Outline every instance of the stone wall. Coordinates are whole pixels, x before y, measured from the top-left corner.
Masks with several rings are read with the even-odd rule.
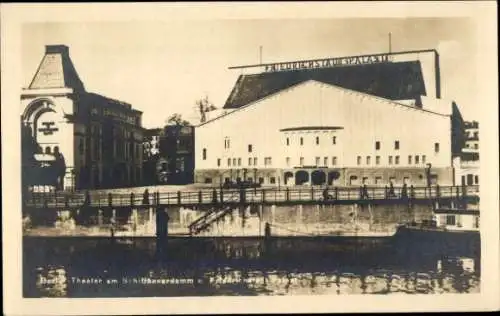
[[[270,224],[272,235],[281,236],[346,235],[350,236],[363,235],[388,235],[395,232],[397,224],[410,222],[414,220],[418,222],[424,219],[432,219],[432,207],[425,205],[415,205],[411,207],[404,205],[323,205],[268,206],[256,205],[236,208],[216,222],[211,224],[208,229],[198,234],[200,236],[264,236],[266,222]],[[27,220],[30,224],[25,226],[25,235],[64,235],[113,236],[135,236],[152,237],[156,235],[156,216],[157,210],[152,208],[115,211],[116,223],[111,233],[113,212],[95,212],[85,224],[78,215],[75,220],[68,219],[69,213],[61,214],[50,224],[45,223],[41,225]],[[168,230],[169,235],[189,235],[188,225],[208,211],[174,207],[166,210],[169,217]]]

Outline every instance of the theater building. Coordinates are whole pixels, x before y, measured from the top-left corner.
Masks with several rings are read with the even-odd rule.
[[[142,181],[142,152],[143,130],[141,123],[142,112],[132,108],[130,104],[92,93],[86,91],[69,56],[69,47],[62,45],[46,45],[45,54],[29,86],[22,90],[21,105],[24,110],[21,117],[23,126],[28,129],[38,146],[40,152],[37,156],[41,164],[51,161],[51,157],[56,156],[63,161],[62,173],[55,176],[57,180],[54,186],[60,190],[119,187],[133,185]]]
[[[260,182],[264,185],[319,185],[326,184],[342,186],[401,184],[425,185],[429,182],[447,184],[454,183],[453,157],[461,152],[463,140],[463,121],[455,103],[440,98],[439,56],[435,50],[366,56],[335,58],[325,60],[261,65],[263,72],[240,75],[224,107],[231,111],[196,127],[195,155],[196,159],[195,182],[217,183],[229,180],[247,180]]]

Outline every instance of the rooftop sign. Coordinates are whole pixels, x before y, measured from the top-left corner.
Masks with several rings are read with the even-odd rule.
[[[432,52],[437,55],[436,51],[432,49],[427,49],[425,50],[418,50],[383,53],[365,55],[338,57],[308,60],[284,62],[261,64],[246,65],[229,67],[231,69],[260,68],[262,72],[274,72],[326,68],[345,66],[361,65],[382,63],[393,62],[395,56],[402,56],[396,59],[399,61],[408,60],[417,60],[420,53],[427,53]]]
[[[389,54],[383,55],[373,55],[361,56],[347,57],[333,58],[304,61],[285,62],[281,63],[263,65],[265,73],[266,72],[287,71],[294,70],[312,69],[323,68],[327,68],[341,66],[357,65],[378,63],[389,62]]]

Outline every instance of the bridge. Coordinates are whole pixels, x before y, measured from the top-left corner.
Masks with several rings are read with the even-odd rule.
[[[221,207],[242,205],[278,205],[317,204],[398,203],[407,202],[426,203],[438,200],[479,199],[479,186],[437,186],[428,187],[394,187],[392,191],[389,187],[329,187],[326,193],[322,187],[298,188],[288,188],[223,189],[219,188],[204,189],[196,191],[158,192],[148,192],[147,194],[101,193],[73,192],[29,193],[23,200],[25,207],[34,208],[73,209],[82,207],[103,209],[109,207],[113,208],[150,206],[161,207],[188,207],[197,208],[217,206]]]
[[[423,204],[432,205],[435,210],[441,206],[467,209],[467,203],[477,204],[479,200],[479,186],[441,186],[437,185],[430,187],[332,187],[328,188],[314,187],[305,188],[301,187],[234,189],[213,188],[194,191],[162,192],[145,192],[141,194],[127,194],[91,192],[75,192],[31,193],[23,200],[26,210],[64,210],[68,211],[84,209],[89,210],[113,210],[113,216],[121,210],[156,208],[157,212],[156,223],[158,236],[166,237],[168,218],[164,210],[173,207],[181,207],[202,210],[203,214],[188,226],[191,235],[195,235],[210,228],[212,224],[220,220],[237,208],[252,205],[349,205],[357,204],[364,205],[368,204],[381,205],[393,204],[408,205]]]

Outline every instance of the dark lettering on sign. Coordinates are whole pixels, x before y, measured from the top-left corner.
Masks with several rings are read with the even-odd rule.
[[[42,122],[41,124],[46,126],[38,129],[39,132],[43,132],[44,135],[51,135],[55,132],[58,131],[58,128],[54,127],[51,126],[56,124],[53,122]]]
[[[360,56],[348,57],[334,58],[306,61],[289,62],[283,63],[264,65],[264,72],[271,72],[289,70],[311,69],[318,68],[325,68],[346,65],[356,65],[369,64],[380,63],[389,61],[389,55],[374,55],[370,56]]]

